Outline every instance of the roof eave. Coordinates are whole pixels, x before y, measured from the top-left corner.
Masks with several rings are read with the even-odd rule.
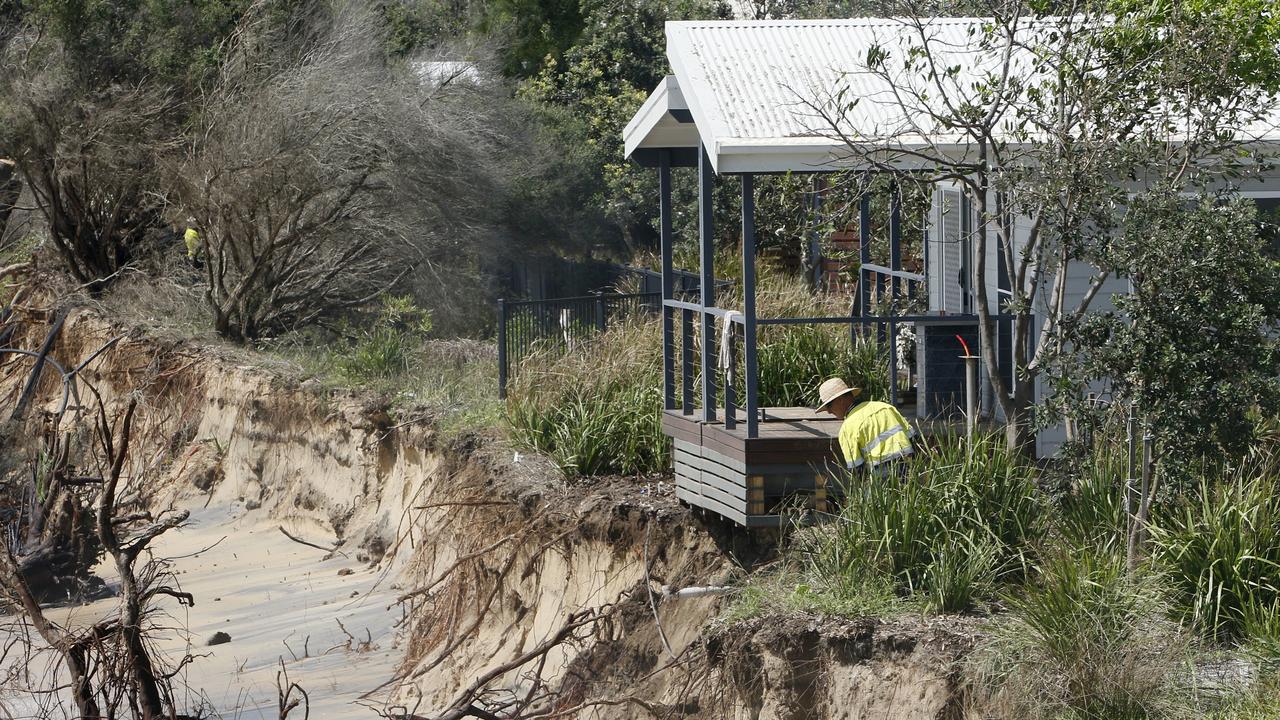
[[[672,141],[672,135],[681,135],[673,132],[672,125],[682,123],[678,115],[688,114],[688,108],[675,77],[667,76],[658,85],[623,130],[624,157],[631,158],[638,149],[662,146],[667,147],[696,147],[696,140],[678,137]],[[696,137],[696,131],[690,123],[690,133]]]

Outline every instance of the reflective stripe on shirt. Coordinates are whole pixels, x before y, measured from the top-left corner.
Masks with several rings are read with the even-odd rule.
[[[871,452],[886,440],[892,437],[899,432],[908,432],[907,428],[903,427],[902,424],[882,432],[870,442],[863,446],[862,450],[863,454],[869,456]]]

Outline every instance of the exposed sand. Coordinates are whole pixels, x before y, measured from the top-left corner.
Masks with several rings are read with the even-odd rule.
[[[342,554],[324,561],[325,552],[292,541],[279,532],[279,521],[236,504],[195,510],[187,526],[164,535],[155,545],[156,556],[174,558],[174,570],[182,590],[194,594],[196,606],[186,609],[168,597],[159,601],[174,629],[159,631],[154,639],[171,661],[188,654],[198,655],[185,674],[185,681],[223,718],[277,718],[277,676],[282,658],[290,678],[311,695],[311,718],[374,718],[381,694],[362,701],[361,696],[389,681],[402,654],[394,639],[393,624],[400,612],[388,609],[397,593],[388,574]],[[114,609],[115,599],[106,599],[88,605],[50,610],[51,620],[80,625]],[[40,707],[31,696],[0,691],[0,716],[32,717]],[[323,546],[334,542],[316,527],[289,529],[293,534]],[[209,647],[207,640],[220,630],[231,635],[230,643]],[[354,637],[352,642],[337,624],[339,620]],[[36,663],[32,668],[39,678],[44,672]],[[103,567],[102,572],[109,585],[115,584]],[[338,575],[346,567],[353,573]]]

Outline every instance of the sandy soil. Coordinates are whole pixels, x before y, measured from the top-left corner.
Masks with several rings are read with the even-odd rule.
[[[197,656],[184,675],[196,702],[200,697],[222,717],[248,720],[277,717],[277,673],[283,659],[290,680],[297,683],[312,696],[311,717],[339,719],[375,717],[379,695],[361,699],[391,678],[401,655],[393,637],[398,611],[388,609],[397,594],[388,573],[341,554],[325,560],[325,552],[293,542],[279,531],[279,522],[235,504],[194,511],[187,527],[167,534],[156,545],[157,557],[171,557],[182,590],[195,595],[195,607],[185,609],[166,597],[161,605],[170,615],[162,621],[171,628],[157,632],[157,645],[173,661],[189,653]],[[52,701],[12,691],[0,696],[0,716],[31,717]],[[50,612],[57,622],[75,624],[90,622],[113,608],[113,598]],[[333,542],[315,528],[290,528],[295,535],[324,546]],[[231,642],[210,647],[207,641],[218,631],[231,635]],[[36,678],[47,672],[47,662],[30,664]],[[355,639],[342,632],[339,620]]]

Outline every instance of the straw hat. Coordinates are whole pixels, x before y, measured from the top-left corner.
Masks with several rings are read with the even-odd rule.
[[[823,411],[835,400],[845,395],[850,395],[855,398],[861,393],[861,389],[857,387],[851,387],[847,385],[843,379],[837,377],[828,379],[820,385],[818,392],[821,403],[816,409],[818,411]]]

